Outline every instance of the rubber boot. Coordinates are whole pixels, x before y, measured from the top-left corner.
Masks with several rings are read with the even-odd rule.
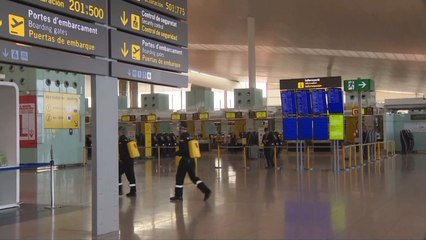
[[[128,197],[135,197],[136,195],[136,186],[131,186],[130,188],[130,192],[125,195]]]
[[[170,201],[181,201],[184,199],[182,198],[183,192],[183,188],[180,188],[176,187],[175,190],[175,195],[172,197],[170,197]]]
[[[212,192],[211,191],[202,181],[201,183],[197,184],[197,186],[200,190],[200,191],[204,193],[204,201],[206,201],[210,196]]]

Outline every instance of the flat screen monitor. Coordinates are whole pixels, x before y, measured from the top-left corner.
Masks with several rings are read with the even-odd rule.
[[[299,91],[296,93],[297,105],[298,114],[301,115],[305,115],[312,114],[311,97],[310,91],[302,90],[304,91]]]
[[[281,94],[282,111],[283,115],[295,115],[296,113],[296,107],[295,92],[293,91],[282,91]]]
[[[283,134],[284,140],[297,140],[297,118],[284,118],[283,121]]]
[[[321,90],[316,90],[312,91],[312,104],[313,114],[318,114],[316,115],[322,114],[326,114],[327,112],[327,111],[326,93],[324,89],[319,89]]]
[[[312,117],[300,117],[298,120],[298,139],[301,140],[312,140],[313,138],[313,121]]]
[[[332,89],[328,89],[328,101],[329,113],[342,113],[344,112],[343,101],[343,91],[339,88],[330,88]]]
[[[314,140],[329,140],[329,118],[326,116],[322,117],[315,117],[313,120],[313,130]]]

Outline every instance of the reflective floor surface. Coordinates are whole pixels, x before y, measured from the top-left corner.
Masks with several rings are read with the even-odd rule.
[[[249,169],[245,169],[241,153],[221,153],[221,160],[215,159],[215,153],[205,154],[199,162],[198,174],[213,191],[212,197],[206,203],[202,200],[203,196],[193,184],[186,180],[184,191],[184,202],[170,203],[169,198],[173,194],[175,173],[175,161],[171,158],[162,158],[160,168],[156,160],[139,160],[136,165],[138,194],[136,198],[120,197],[120,233],[100,237],[100,239],[363,239],[426,239],[426,164],[425,155],[420,154],[396,157],[349,171],[342,171],[337,174],[330,170],[330,155],[324,154],[315,158],[315,170],[296,172],[293,153],[281,153],[281,169],[265,169],[263,160],[248,160]],[[49,202],[49,173],[21,172],[21,195],[23,203],[20,209],[0,210],[0,239],[91,239],[90,178],[90,164],[85,167],[59,169],[56,173],[56,202],[63,207],[52,211],[44,208]]]

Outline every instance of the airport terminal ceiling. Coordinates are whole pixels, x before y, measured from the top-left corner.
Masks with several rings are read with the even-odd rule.
[[[418,0],[291,0],[189,0],[189,60],[191,69],[197,71],[234,80],[247,81],[248,77],[247,26],[247,17],[254,17],[256,22],[256,59],[257,81],[272,81],[271,88],[278,88],[278,79],[323,76],[327,76],[331,68],[331,75],[340,75],[345,79],[353,79],[358,77],[375,79],[377,90],[419,93],[426,93],[426,84],[424,80],[426,76],[426,1]]]

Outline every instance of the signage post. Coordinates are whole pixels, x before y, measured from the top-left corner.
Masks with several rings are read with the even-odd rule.
[[[357,91],[358,95],[358,132],[360,148],[360,163],[363,164],[363,134],[362,113],[362,92],[365,92],[374,91],[375,87],[374,80],[368,79],[357,79],[355,80],[345,80],[344,83],[344,90],[350,92]]]

